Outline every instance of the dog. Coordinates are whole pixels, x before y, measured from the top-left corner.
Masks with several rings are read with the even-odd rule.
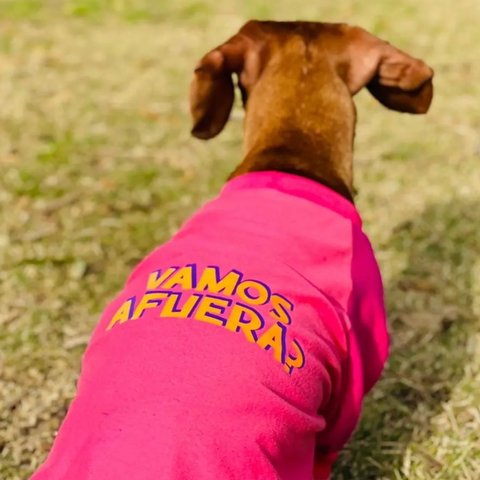
[[[242,161],[230,176],[221,193],[187,221],[173,238],[152,252],[134,270],[120,295],[107,306],[85,352],[77,392],[49,455],[32,480],[241,480],[328,480],[337,454],[353,434],[360,417],[363,399],[379,379],[388,356],[389,342],[381,275],[354,201],[352,158],[356,118],[353,96],[365,86],[381,104],[398,112],[426,114],[433,97],[432,68],[358,27],[330,23],[249,21],[236,35],[204,56],[196,68],[189,93],[194,137],[207,140],[222,132],[234,104],[234,75],[246,110]]]

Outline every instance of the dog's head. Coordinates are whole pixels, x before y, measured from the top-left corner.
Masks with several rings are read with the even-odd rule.
[[[206,54],[196,67],[190,91],[190,106],[194,125],[191,134],[202,139],[209,139],[219,134],[228,120],[234,101],[234,86],[232,75],[236,74],[244,105],[248,106],[248,100],[262,76],[270,69],[285,71],[289,69],[303,69],[305,81],[318,82],[320,73],[342,81],[351,97],[366,86],[372,95],[386,107],[397,111],[419,114],[426,113],[429,108],[433,94],[432,76],[434,72],[424,62],[405,53],[361,28],[346,25],[315,22],[286,22],[250,21],[242,27],[238,33],[223,44]],[[282,91],[281,74],[272,79],[278,83],[277,90]]]

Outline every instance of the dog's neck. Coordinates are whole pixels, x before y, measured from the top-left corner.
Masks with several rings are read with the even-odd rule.
[[[332,74],[329,69],[315,74],[307,68],[296,71],[287,65],[276,65],[265,71],[246,101],[246,110],[244,144],[244,159],[232,174],[230,178],[249,172],[270,170],[296,174],[316,181],[330,188],[353,202],[353,142],[355,123],[355,109],[351,96],[342,81]],[[282,69],[283,75],[278,75],[277,69]]]

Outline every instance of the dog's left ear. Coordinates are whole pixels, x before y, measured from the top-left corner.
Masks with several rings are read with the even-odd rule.
[[[234,101],[234,87],[232,75],[237,69],[234,64],[243,64],[244,49],[241,41],[236,40],[230,50],[230,54],[228,60],[221,46],[210,52],[203,57],[195,69],[193,78],[190,87],[190,110],[193,122],[192,135],[198,138],[206,140],[215,136],[223,129],[229,117]]]
[[[263,66],[261,53],[264,45],[261,23],[252,19],[242,27],[237,34],[215,49],[206,54],[200,61],[195,70],[193,79],[190,86],[190,110],[193,122],[192,135],[200,139],[209,139],[219,134],[227,123],[234,101],[234,91],[233,74],[238,75],[238,85],[242,94],[243,103],[246,104],[247,92],[253,88],[261,73]]]
[[[421,60],[413,57],[358,27],[349,27],[345,34],[348,38],[348,64],[343,76],[348,87],[353,95],[366,86],[372,95],[381,103],[388,108],[396,111],[417,114],[423,114],[428,111],[433,97],[433,87],[432,80],[434,73],[432,69]]]

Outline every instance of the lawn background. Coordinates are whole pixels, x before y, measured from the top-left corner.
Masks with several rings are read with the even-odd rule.
[[[362,424],[340,459],[335,479],[369,480],[420,479],[470,480],[480,478],[480,64],[480,2],[476,0],[340,0],[332,1],[185,0],[0,0],[0,479],[25,479],[46,456],[59,423],[73,397],[82,353],[103,307],[119,290],[133,266],[154,247],[169,238],[192,212],[216,193],[241,156],[242,122],[232,121],[220,137],[206,144],[190,138],[187,93],[193,65],[207,50],[228,38],[249,18],[342,21],[361,25],[434,66],[436,94],[431,112],[422,118],[387,111],[364,92],[358,95],[359,121],[356,144],[356,185],[359,191],[357,203],[378,256],[384,278],[393,339],[393,355],[383,380],[368,399]]]

